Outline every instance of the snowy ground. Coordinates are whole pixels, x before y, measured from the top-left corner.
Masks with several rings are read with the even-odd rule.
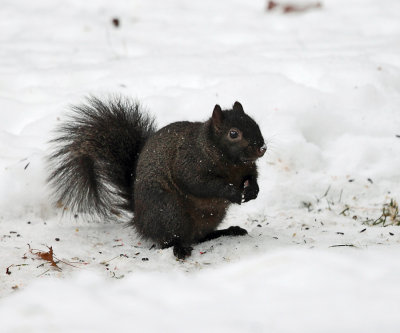
[[[384,204],[393,199],[400,201],[400,5],[397,0],[324,0],[322,8],[296,14],[265,11],[266,2],[242,0],[222,1],[145,0],[141,1],[19,1],[3,0],[0,13],[0,313],[2,332],[104,332],[119,330],[145,332],[378,332],[398,332],[400,304],[400,229],[395,226],[369,226],[367,221],[379,218]],[[119,93],[140,98],[156,117],[160,126],[178,120],[206,120],[217,102],[227,108],[237,99],[259,123],[270,148],[268,156],[259,161],[261,191],[257,200],[231,209],[224,225],[239,225],[249,230],[249,235],[241,238],[222,238],[196,246],[192,257],[182,262],[174,259],[171,249],[155,250],[122,223],[88,222],[84,216],[61,218],[60,212],[49,204],[44,158],[52,130],[63,117],[69,104],[79,102],[90,92],[103,97],[109,93]],[[29,251],[28,246],[44,252],[52,245],[61,272]],[[119,28],[112,24],[112,18],[119,18]]]

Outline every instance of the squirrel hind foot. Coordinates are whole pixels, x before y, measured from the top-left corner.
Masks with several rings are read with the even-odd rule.
[[[175,244],[173,248],[173,253],[176,258],[182,260],[191,255],[193,248],[194,247],[188,246],[184,246],[179,244]]]

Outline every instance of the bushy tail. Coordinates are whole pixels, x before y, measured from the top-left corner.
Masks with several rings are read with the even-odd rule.
[[[53,153],[49,156],[50,174],[48,181],[53,187],[57,203],[63,205],[68,212],[83,212],[108,218],[115,214],[120,215],[124,210],[133,211],[133,184],[137,160],[140,152],[147,139],[155,130],[154,120],[143,111],[139,103],[120,98],[114,98],[106,102],[94,97],[89,97],[85,104],[71,107],[73,112],[68,120],[57,129],[57,137],[51,141],[55,147]]]

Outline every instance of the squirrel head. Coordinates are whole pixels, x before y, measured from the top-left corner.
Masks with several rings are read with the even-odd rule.
[[[235,102],[231,110],[222,110],[219,105],[215,105],[211,119],[211,128],[213,140],[216,145],[224,156],[234,163],[240,163],[253,162],[264,155],[267,148],[257,123],[245,113],[242,106],[239,102]]]

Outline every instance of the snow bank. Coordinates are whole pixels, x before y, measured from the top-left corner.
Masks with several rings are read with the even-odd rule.
[[[261,255],[256,258],[215,270],[206,269],[193,276],[175,273],[137,273],[116,282],[105,281],[94,274],[81,274],[69,280],[41,279],[22,292],[14,295],[0,305],[0,311],[7,320],[2,326],[2,331],[44,332],[91,332],[128,330],[152,332],[202,332],[206,331],[215,332],[323,332],[396,332],[400,321],[398,314],[400,293],[397,277],[400,273],[400,265],[393,252],[359,253],[349,258],[327,252],[301,251],[277,251]]]

